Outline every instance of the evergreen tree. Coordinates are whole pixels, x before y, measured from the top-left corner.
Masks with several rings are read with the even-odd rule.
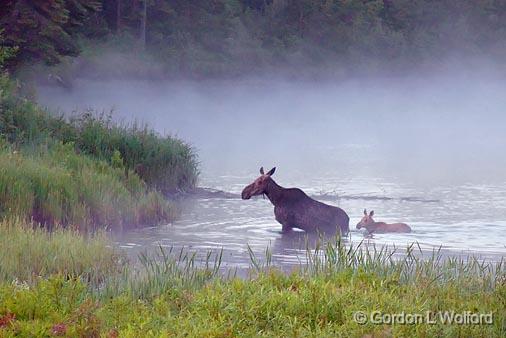
[[[12,0],[5,3],[0,19],[0,25],[4,30],[5,38],[4,45],[19,48],[19,53],[14,63],[41,60],[49,64],[54,64],[59,62],[62,56],[75,56],[80,51],[73,35],[83,24],[91,14],[100,11],[101,7],[100,1],[90,0],[73,0],[69,1],[59,0],[41,0],[37,1],[19,0]]]

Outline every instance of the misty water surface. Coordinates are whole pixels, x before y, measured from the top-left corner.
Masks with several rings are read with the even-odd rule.
[[[72,91],[51,87],[39,88],[39,101],[53,109],[58,108],[67,113],[90,108],[102,111],[114,110],[114,118],[125,123],[145,122],[160,132],[179,136],[195,146],[201,162],[201,177],[199,185],[236,193],[258,176],[259,167],[277,167],[274,178],[281,186],[301,188],[310,194],[327,194],[336,198],[327,202],[342,207],[351,217],[351,241],[361,241],[364,235],[354,229],[364,209],[375,210],[376,220],[391,222],[402,221],[411,225],[413,233],[375,235],[369,242],[403,247],[415,241],[428,248],[439,247],[458,253],[476,252],[497,257],[506,254],[506,138],[504,134],[506,123],[506,80],[459,75],[426,78],[357,80],[334,83],[255,80],[186,82],[104,81],[76,80]],[[280,226],[274,219],[272,206],[269,201],[260,198],[247,201],[236,199],[199,199],[187,202],[182,219],[173,224],[131,231],[118,240],[120,245],[134,252],[159,245],[191,248],[197,250],[225,248],[225,262],[235,265],[248,264],[247,243],[258,253],[271,245],[274,261],[283,264],[297,263],[303,237],[298,233],[287,236],[279,234]]]

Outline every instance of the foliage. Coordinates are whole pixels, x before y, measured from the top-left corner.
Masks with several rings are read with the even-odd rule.
[[[79,52],[79,48],[73,39],[73,35],[78,27],[82,27],[89,19],[91,15],[101,9],[101,2],[94,0],[50,0],[38,1],[12,0],[3,4],[3,13],[0,17],[0,25],[5,28],[5,43],[11,47],[19,47],[19,53],[14,62],[40,60],[52,64],[60,62],[62,57],[67,55],[76,56]]]
[[[4,45],[3,29],[0,29],[0,71],[3,71],[4,65],[7,62],[5,61],[12,58],[15,56],[18,49],[17,47],[9,47]]]
[[[475,263],[472,257],[456,269],[455,261],[447,261],[436,251],[434,257],[414,263],[414,253],[410,248],[405,256],[394,261],[390,250],[353,247],[343,250],[339,243],[332,243],[313,252],[307,267],[287,275],[273,268],[263,270],[244,279],[212,277],[208,279],[194,277],[207,271],[212,274],[219,260],[207,268],[189,267],[188,260],[180,255],[162,255],[161,260],[145,262],[147,277],[144,289],[139,289],[139,284],[127,282],[130,277],[124,275],[125,283],[111,285],[115,292],[92,291],[79,279],[67,279],[57,275],[30,285],[4,284],[0,286],[0,315],[6,323],[0,332],[10,335],[47,335],[59,330],[68,335],[159,336],[301,336],[324,337],[404,336],[417,337],[440,336],[472,336],[503,337],[505,332],[506,272],[504,264]],[[492,313],[493,323],[481,325],[446,324],[440,321],[433,324],[395,325],[367,323],[361,325],[352,318],[356,310],[369,314],[376,310],[385,314],[406,313],[425,314],[446,311],[481,313]],[[157,276],[168,281],[162,289],[155,280]],[[326,267],[323,271],[314,259],[316,253]],[[410,269],[412,277],[405,279],[400,276]],[[181,269],[176,268],[182,262]]]
[[[101,227],[118,228],[156,224],[173,220],[178,212],[173,202],[166,201],[159,191],[169,192],[191,188],[195,185],[198,172],[196,157],[191,147],[176,138],[161,137],[146,127],[125,127],[114,125],[108,117],[85,114],[69,120],[53,116],[30,101],[17,95],[17,84],[4,75],[0,77],[0,218],[19,218],[26,221],[32,220],[48,227],[56,225],[69,226],[88,231]]]
[[[160,246],[158,252],[150,254],[144,252],[139,255],[138,265],[133,268],[125,268],[121,274],[113,274],[106,280],[101,288],[92,290],[92,294],[99,299],[108,299],[121,296],[127,296],[137,299],[151,301],[162,294],[171,292],[176,289],[183,290],[198,289],[203,287],[208,283],[220,278],[220,270],[223,251],[214,252],[210,251],[201,256],[184,248],[177,251]]]
[[[32,224],[24,222],[18,219],[0,221],[0,277],[0,282],[7,283],[15,282],[20,285],[24,284],[28,286],[37,283],[40,278],[47,278],[54,274],[71,278],[80,278],[92,285],[99,285],[107,278],[119,271],[124,261],[123,255],[109,244],[109,240],[102,231],[88,237],[71,230],[54,229],[51,233]]]
[[[114,158],[115,152],[119,152],[116,156],[120,156],[126,168],[133,170],[149,185],[165,193],[171,193],[181,190],[189,189],[195,186],[198,174],[196,157],[194,151],[189,145],[178,139],[170,137],[161,137],[146,126],[140,126],[136,124],[129,126],[118,126],[113,123],[110,115],[101,115],[97,116],[89,112],[70,119],[70,124],[75,132],[71,134],[62,128],[52,131],[52,135],[63,142],[73,142],[80,151],[100,159],[109,160]],[[59,134],[60,129],[65,132]]]
[[[158,193],[148,189],[143,181],[132,172],[126,177],[123,169],[114,169],[105,162],[76,154],[73,149],[73,144],[64,145],[60,144],[49,145],[48,151],[43,147],[19,152],[7,147],[0,151],[0,216],[7,219],[20,218],[26,221],[32,220],[49,228],[55,225],[69,226],[84,231],[90,231],[102,227],[113,229],[136,226],[157,224],[175,217],[175,208]]]
[[[124,165],[125,172],[134,171],[150,186],[166,193],[190,189],[195,186],[198,174],[198,165],[196,156],[192,148],[183,141],[169,136],[165,137],[160,136],[146,126],[121,126],[113,123],[110,115],[98,115],[88,112],[75,116],[69,120],[51,115],[30,101],[19,97],[16,92],[16,84],[5,76],[0,76],[0,134],[9,142],[17,146],[61,142],[65,144],[73,144],[77,152],[90,155],[95,158],[109,162],[116,161],[114,165],[117,166],[118,152]]]
[[[506,6],[503,0],[463,1],[445,0],[441,1],[377,0],[316,1],[312,0],[219,0],[213,1],[147,0],[147,12],[146,51],[165,64],[165,72],[197,76],[210,76],[228,74],[238,75],[253,70],[305,65],[308,69],[322,67],[345,70],[352,67],[411,67],[415,64],[461,53],[471,56],[493,55],[500,57],[504,53],[506,25]],[[1,23],[6,26],[5,37],[9,46],[19,46],[20,52],[14,61],[37,61],[58,62],[62,55],[77,55],[82,36],[93,40],[91,50],[105,37],[117,42],[126,36],[130,37],[128,50],[137,53],[145,48],[138,41],[144,1],[130,0],[103,1],[89,0],[45,0],[35,5],[23,0],[9,1]]]

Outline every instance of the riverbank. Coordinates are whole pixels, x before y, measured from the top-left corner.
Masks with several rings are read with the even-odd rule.
[[[121,229],[172,222],[177,216],[179,211],[177,205],[167,200],[163,195],[194,188],[198,175],[197,158],[191,146],[177,138],[159,135],[146,126],[134,124],[130,125],[120,125],[113,122],[111,116],[87,111],[70,117],[56,115],[42,108],[20,94],[18,85],[3,74],[0,78],[0,164],[0,219],[20,219],[50,228],[57,226],[69,227],[87,232],[99,229]]]
[[[390,252],[383,250],[370,251],[356,247],[346,247],[338,241],[307,253],[308,265],[288,275],[267,264],[253,257],[251,263],[252,269],[249,278],[224,277],[217,274],[220,263],[220,253],[209,254],[204,267],[197,268],[192,252],[172,253],[162,250],[158,256],[141,256],[142,267],[137,271],[121,268],[98,284],[92,282],[83,274],[54,274],[27,282],[18,278],[13,282],[3,281],[0,287],[0,331],[7,335],[130,336],[207,336],[212,337],[235,336],[343,336],[352,337],[375,336],[381,337],[400,336],[473,336],[502,337],[506,331],[506,266],[502,263],[493,264],[476,260],[444,259],[437,256],[422,260],[408,252],[403,259],[391,260]],[[93,269],[102,259],[93,261],[88,267]],[[49,242],[58,240],[58,235]]]
[[[64,278],[78,278],[92,285],[98,285],[110,276],[116,274],[126,262],[126,257],[123,252],[111,245],[108,237],[105,232],[98,232],[93,235],[85,236],[81,233],[68,229],[54,229],[50,232],[33,224],[18,219],[0,221],[0,283],[5,285],[18,282],[24,285],[35,285],[43,279],[47,279],[54,275],[58,275]]]

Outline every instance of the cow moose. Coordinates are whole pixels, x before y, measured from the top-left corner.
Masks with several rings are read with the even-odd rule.
[[[287,232],[295,228],[301,229],[309,233],[320,232],[326,234],[335,234],[339,232],[341,236],[347,235],[349,231],[349,217],[343,209],[322,203],[311,198],[299,188],[284,188],[277,184],[272,177],[276,169],[275,167],[265,173],[263,167],[259,169],[261,175],[250,184],[243,189],[241,196],[243,200],[249,199],[253,196],[261,195],[265,195],[274,206],[275,219],[282,225],[282,232]]]

